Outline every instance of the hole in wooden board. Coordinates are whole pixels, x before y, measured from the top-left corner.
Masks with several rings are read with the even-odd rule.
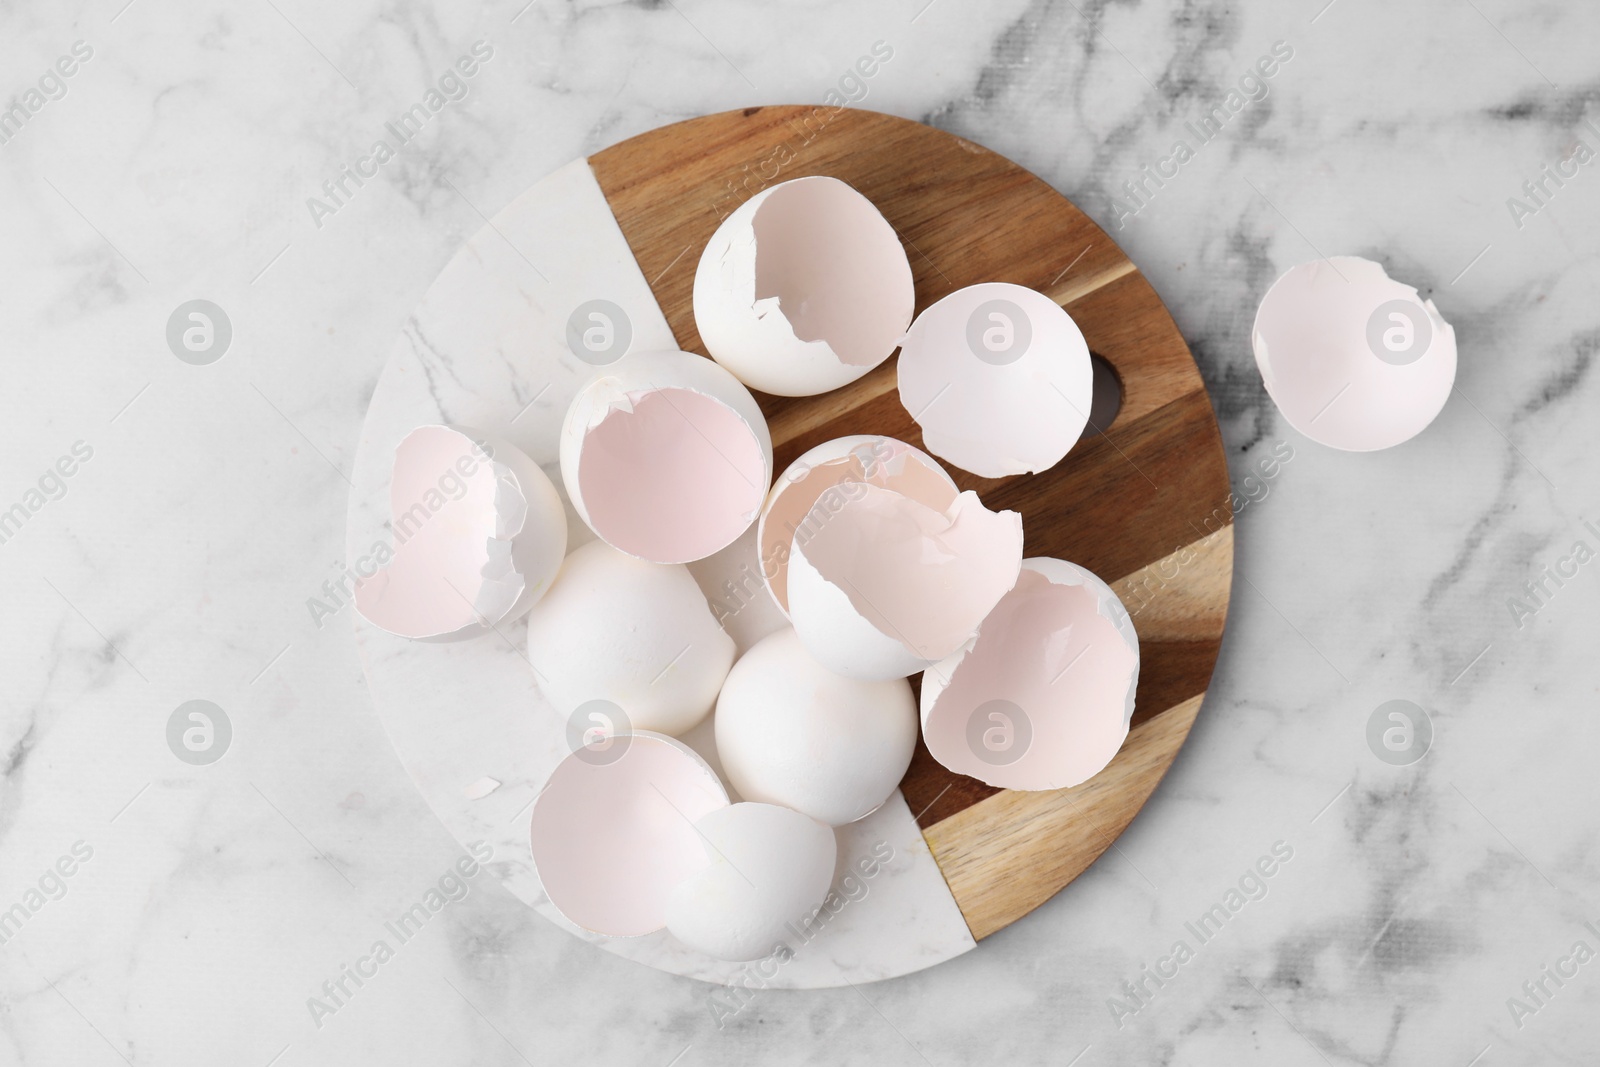
[[[1120,410],[1122,402],[1122,388],[1119,377],[1110,363],[1097,354],[1090,355],[1093,377],[1091,406],[1088,418],[1089,423],[1082,436],[1088,438],[1103,432],[1111,426]]]

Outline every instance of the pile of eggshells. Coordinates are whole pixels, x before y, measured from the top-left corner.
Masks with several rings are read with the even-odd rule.
[[[786,926],[814,918],[830,888],[838,859],[834,828],[867,817],[889,799],[909,767],[920,727],[930,754],[947,768],[1005,789],[1042,790],[1076,786],[1106,767],[1128,736],[1140,649],[1128,614],[1106,582],[1069,561],[1023,557],[1022,517],[960,490],[937,458],[985,478],[1042,471],[1061,461],[1085,429],[1093,391],[1089,349],[1073,320],[1048,297],[1014,284],[982,284],[951,293],[915,317],[911,267],[895,231],[867,199],[840,180],[810,176],[769,187],[728,216],[704,249],[693,286],[696,324],[712,359],[677,351],[632,354],[602,368],[576,393],[560,433],[560,473],[572,510],[598,538],[566,554],[566,517],[558,490],[535,463],[510,444],[444,426],[424,426],[403,440],[396,457],[391,503],[397,522],[449,467],[463,475],[466,496],[425,523],[357,597],[363,616],[391,632],[420,640],[471,636],[527,615],[527,654],[546,702],[570,723],[586,724],[534,803],[530,831],[534,864],[551,903],[576,926],[607,936],[639,936],[665,928],[686,946],[720,960],[749,960],[768,954]],[[811,397],[850,384],[898,350],[899,393],[932,455],[897,439],[867,434],[826,441],[805,453],[774,481],[771,436],[752,391]],[[753,526],[767,592],[790,624],[737,652],[686,565],[729,548]],[[680,738],[713,713],[716,768]],[[920,709],[909,680],[921,673]]]

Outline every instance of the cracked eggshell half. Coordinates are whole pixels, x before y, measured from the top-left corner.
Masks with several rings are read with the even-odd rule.
[[[772,445],[765,419],[754,397],[735,377],[709,359],[684,352],[656,352],[628,356],[602,370],[578,392],[565,417],[560,440],[560,463],[564,485],[578,515],[601,539],[628,554],[657,563],[685,563],[705,558],[732,543],[757,519],[772,473]]]
[[[713,718],[718,756],[727,779],[743,799],[786,806],[834,827],[859,820],[879,808],[895,789],[910,764],[918,734],[918,714],[910,686],[904,679],[869,681],[846,678],[823,667],[807,651],[793,629],[786,627],[759,641],[738,660],[723,686]]]
[[[791,547],[796,538],[805,539],[831,517],[843,503],[859,494],[859,485],[868,484],[886,488],[941,512],[951,506],[960,492],[951,478],[933,458],[911,445],[890,437],[859,435],[828,440],[803,454],[778,478],[767,499],[758,526],[757,536],[764,582],[781,611],[788,613],[787,574]]]
[[[859,378],[891,356],[913,315],[915,297],[909,260],[894,230],[868,199],[837,178],[814,175],[780,183],[752,196],[721,223],[702,254],[695,276],[693,299],[697,329],[711,356],[753,389],[780,396],[809,396],[836,389]]]
[[[1088,346],[1073,319],[1049,297],[1023,286],[995,282],[965,287],[937,301],[918,315],[902,343],[897,371],[900,400],[920,427],[927,451],[964,470],[988,478],[1045,471],[1061,461],[1081,436],[1091,409],[1094,375]]]
[[[598,541],[591,541],[569,554],[546,597],[535,606],[528,619],[527,653],[543,695],[565,717],[592,700],[609,700],[628,718],[624,727],[678,735],[697,725],[711,709],[735,656],[735,641],[717,622],[701,589],[685,566],[641,561]]]
[[[921,723],[929,751],[944,767],[1002,789],[1045,790],[1076,786],[1106,767],[1125,741],[1133,711],[1139,671],[1139,644],[1132,622],[1117,595],[1093,573],[1066,561],[1037,557],[1024,560],[1017,584],[985,619],[973,643],[924,673],[921,695]]]
[[[1277,280],[1260,303],[1252,334],[1254,354],[1269,395],[1290,425],[1315,442],[1346,451],[1371,451],[1395,446],[1419,434],[1440,413],[1452,390],[1457,364],[1455,333],[1430,300],[1423,301],[1415,288],[1389,278],[1380,264],[1358,257],[1341,256],[1294,266]]]
[[[763,958],[790,935],[790,924],[798,928],[812,919],[828,895],[837,862],[837,845],[833,829],[799,812],[771,804],[745,802],[708,812],[693,825],[704,841],[704,866],[681,881],[671,893],[666,908],[666,927],[683,945],[714,958],[729,961],[746,961]]]
[[[588,931],[613,936],[640,936],[662,928],[667,922],[669,898],[678,885],[707,866],[708,859],[694,822],[730,804],[724,788],[707,763],[689,747],[669,737],[642,731],[615,738],[626,744],[598,759],[586,747],[567,756],[556,768],[534,804],[530,825],[531,854],[542,885],[553,905],[571,922]]]
[[[788,577],[790,620],[810,654],[828,669],[854,679],[881,680],[906,677],[953,653],[971,638],[987,614],[1016,581],[1022,553],[1022,523],[1016,511],[990,512],[971,491],[961,493],[943,512],[879,486],[862,485],[859,496],[846,502],[807,538],[796,537],[791,547]]]
[[[397,446],[390,491],[394,553],[381,570],[357,583],[354,600],[362,616],[389,633],[413,639],[451,640],[474,636],[523,615],[546,591],[561,564],[567,542],[565,512],[553,483],[530,457],[506,441],[443,425],[424,425],[410,432]]]

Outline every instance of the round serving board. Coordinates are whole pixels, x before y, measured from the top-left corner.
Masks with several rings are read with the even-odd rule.
[[[444,422],[508,440],[532,456],[560,486],[557,437],[568,402],[594,370],[568,347],[569,326],[600,300],[626,319],[627,353],[674,347],[704,354],[692,314],[692,282],[699,256],[721,219],[773,182],[819,173],[843,179],[872,201],[899,233],[912,264],[918,311],[957,288],[986,281],[1011,281],[1043,292],[1065,307],[1121,384],[1121,410],[1048,473],[992,481],[949,470],[991,508],[1023,514],[1026,555],[1063,557],[1097,572],[1121,594],[1141,638],[1141,675],[1130,736],[1103,773],[1077,788],[1045,793],[1002,792],[944,770],[920,746],[899,791],[874,814],[840,830],[836,909],[796,934],[779,962],[758,972],[765,987],[815,988],[895,977],[958,955],[1041,904],[1087,868],[1130,823],[1178,752],[1198,712],[1221,642],[1232,574],[1230,485],[1219,433],[1201,378],[1181,336],[1151,287],[1100,228],[1035,176],[986,149],[911,121],[858,110],[795,106],[756,108],[693,119],[641,135],[556,171],[502,209],[461,247],[419,303],[396,342],[370,401],[352,478],[346,561],[363,571],[380,545],[391,543],[387,494],[394,447],[415,425]],[[544,702],[524,654],[526,624],[520,620],[468,641],[416,643],[386,634],[351,613],[375,710],[416,787],[456,840],[493,853],[484,867],[543,916],[605,950],[659,969],[721,983],[751,983],[748,967],[706,959],[661,932],[637,938],[605,938],[576,929],[551,907],[533,866],[527,838],[530,805],[568,749],[566,721]],[[893,360],[845,388],[816,398],[758,397],[770,425],[778,471],[815,444],[848,434],[886,434],[921,446],[921,433],[898,401]],[[784,622],[764,591],[748,592],[749,567],[759,572],[753,530],[718,556],[690,567],[709,598],[740,597],[725,624],[742,650]],[[718,767],[709,722],[683,738]],[[568,510],[569,550],[594,536]]]
[[[1123,392],[1121,409],[1104,433],[1082,441],[1050,472],[994,480],[949,468],[960,488],[976,490],[990,509],[1013,508],[1024,517],[1025,555],[1065,558],[1098,573],[1122,595],[1141,639],[1141,671],[1131,735],[1111,766],[1078,788],[1046,793],[1003,792],[943,769],[921,745],[901,789],[975,938],[981,939],[1029,912],[1073,880],[1111,844],[1146,801],[1188,735],[1219,653],[1232,575],[1230,483],[1221,438],[1202,379],[1181,334],[1153,289],[1104,231],[1046,183],[1002,156],[918,122],[852,109],[791,106],[754,108],[697,118],[639,135],[591,157],[590,165],[682,349],[705,354],[693,317],[692,289],[697,257],[724,216],[770,183],[823,174],[847,182],[874,203],[906,244],[915,282],[917,312],[956,289],[983,282],[1013,282],[1047,294],[1071,314],[1094,353],[1114,367]],[[898,399],[893,359],[848,387],[813,398],[758,397],[769,421],[778,471],[817,443],[852,434],[882,434],[922,446],[920,431]]]

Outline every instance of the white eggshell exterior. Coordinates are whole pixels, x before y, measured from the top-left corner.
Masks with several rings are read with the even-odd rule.
[[[786,806],[832,826],[844,825],[869,815],[890,796],[909,767],[920,723],[911,687],[904,679],[866,681],[841,677],[814,660],[793,630],[787,627],[764,638],[739,659],[723,684],[714,719],[716,741],[723,772],[743,799]]]
[[[791,623],[812,656],[829,669],[848,678],[875,681],[906,678],[927,668],[932,662],[910,652],[898,639],[881,631],[857,611],[846,592],[824,578],[797,547],[791,552],[788,569],[788,589]]]
[[[926,450],[963,470],[988,478],[1045,471],[1060,462],[1079,439],[1087,422],[1093,398],[1093,372],[1087,343],[1071,316],[1047,296],[1019,285],[995,282],[965,287],[937,301],[918,315],[903,341],[897,369],[900,400],[921,428]],[[1008,301],[1026,315],[1033,336],[1027,350],[1013,361],[998,365],[980,360],[968,343],[968,322],[983,304],[998,300]]]
[[[596,540],[571,552],[547,595],[529,612],[527,652],[543,694],[564,715],[592,699],[610,700],[624,711],[632,728],[677,736],[697,725],[711,709],[735,656],[735,642],[717,623],[700,588],[684,565],[642,562]]]
[[[837,861],[837,844],[833,830],[810,817],[783,807],[757,803],[741,803],[709,813],[695,823],[705,842],[708,866],[682,881],[667,899],[666,922],[668,931],[687,947],[720,960],[745,961],[765,957],[790,934],[789,925],[799,928],[810,920],[827,897]]]

